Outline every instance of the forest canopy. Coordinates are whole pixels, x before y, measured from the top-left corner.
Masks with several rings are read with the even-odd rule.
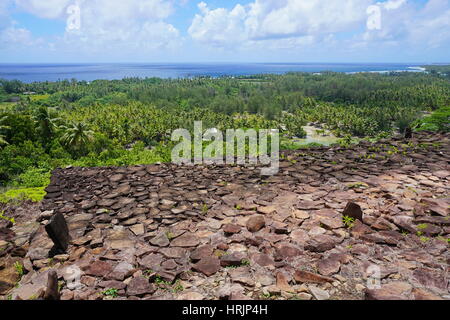
[[[0,80],[0,186],[34,188],[47,185],[51,169],[70,165],[83,166],[128,165],[170,161],[171,132],[178,128],[192,129],[194,121],[202,119],[204,128],[217,128],[221,130],[231,128],[279,129],[285,139],[305,136],[304,126],[308,123],[319,124],[339,137],[371,137],[384,136],[413,127],[422,130],[449,131],[450,83],[444,72],[416,73],[403,72],[384,74],[369,73],[349,74],[326,72],[318,74],[290,73],[283,75],[261,75],[248,77],[198,78],[187,79],[127,78],[122,80],[70,81],[23,83],[19,81]]]

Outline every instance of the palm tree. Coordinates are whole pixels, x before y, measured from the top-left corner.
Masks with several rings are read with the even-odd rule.
[[[7,116],[5,116],[1,118],[0,119],[0,145],[4,145],[9,143],[5,140],[5,136],[1,134],[2,131],[5,130],[10,129],[10,127],[5,125],[2,125],[3,122],[6,121]]]
[[[81,122],[75,122],[63,127],[64,132],[62,138],[62,143],[66,146],[71,148],[74,150],[78,151],[85,147],[93,138],[93,131],[89,129],[85,123]]]
[[[61,119],[55,117],[52,112],[51,108],[42,107],[40,108],[39,108],[36,115],[35,114],[35,119],[37,122],[39,126],[41,131],[42,137],[44,141],[48,141],[52,136],[54,132],[56,125],[57,127],[56,122]]]

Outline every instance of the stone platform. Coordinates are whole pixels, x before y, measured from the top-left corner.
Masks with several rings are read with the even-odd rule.
[[[27,299],[35,297],[45,285],[49,270],[56,270],[61,282],[63,299],[342,299],[449,299],[450,177],[450,135],[434,135],[422,133],[409,140],[400,139],[384,140],[374,143],[364,142],[348,148],[328,147],[283,152],[279,174],[269,177],[261,176],[259,168],[232,166],[206,166],[184,167],[168,164],[129,167],[73,168],[55,170],[35,222],[31,221],[20,223],[10,229],[15,234],[2,242],[5,261],[4,271],[11,267],[12,251],[23,249],[25,272],[18,288],[0,293],[15,298]],[[55,213],[64,214],[70,231],[71,241],[67,253],[48,258],[48,253],[53,244],[43,227]],[[343,223],[343,210],[349,202],[357,203],[363,211],[362,221]]]

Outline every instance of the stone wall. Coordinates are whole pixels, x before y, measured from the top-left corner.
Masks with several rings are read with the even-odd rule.
[[[448,240],[450,230],[449,215],[450,135],[431,135],[422,133],[409,140],[397,139],[381,141],[375,144],[364,142],[349,148],[320,148],[283,152],[279,174],[269,177],[261,176],[259,167],[207,166],[183,167],[167,164],[128,167],[82,168],[54,170],[39,219],[41,227],[30,241],[25,261],[28,273],[14,293],[22,298],[34,290],[45,272],[53,268],[66,283],[63,289],[63,299],[100,299],[105,297],[101,292],[109,287],[117,289],[119,299],[236,299],[264,297],[314,299],[448,298]],[[56,213],[62,213],[67,220],[72,240],[67,253],[48,259],[48,251],[53,246],[42,227]],[[380,269],[382,287],[377,290],[366,289],[367,269],[372,263]],[[343,219],[344,209],[349,202],[357,203],[363,211],[363,218],[346,224]],[[69,289],[67,270],[75,267],[81,270],[80,285]]]

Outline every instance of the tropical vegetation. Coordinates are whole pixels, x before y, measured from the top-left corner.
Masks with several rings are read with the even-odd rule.
[[[365,73],[351,74],[324,72],[319,74],[295,73],[241,77],[169,79],[149,78],[144,79],[128,78],[122,80],[70,81],[24,83],[19,81],[0,80],[0,186],[6,189],[16,188],[36,190],[49,182],[49,172],[55,168],[69,166],[91,166],[130,165],[169,161],[172,146],[171,133],[178,128],[193,130],[193,121],[202,120],[204,128],[217,128],[221,130],[232,128],[279,129],[285,141],[306,136],[302,126],[312,122],[342,138],[386,136],[413,127],[422,130],[449,131],[450,82],[445,74],[436,72],[420,73],[405,72],[384,74]]]

